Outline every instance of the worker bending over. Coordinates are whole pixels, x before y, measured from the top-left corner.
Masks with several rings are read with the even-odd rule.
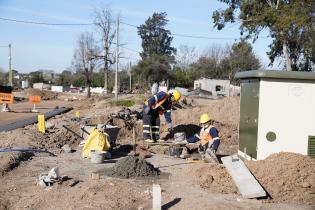
[[[164,115],[166,121],[168,125],[168,131],[173,134],[173,129],[171,115],[171,111],[173,103],[177,103],[180,100],[181,96],[180,92],[176,90],[173,90],[168,92],[161,91],[154,95],[144,102],[143,109],[143,136],[145,141],[151,143],[158,141],[162,141],[159,135],[160,124],[160,120],[159,115]]]
[[[194,143],[200,141],[199,145],[198,150],[201,155],[203,160],[212,161],[212,160],[216,162],[218,161],[216,155],[215,155],[218,148],[220,144],[220,139],[218,133],[219,133],[217,129],[211,124],[211,120],[208,114],[202,114],[200,117],[200,123],[201,129],[199,133],[187,139],[187,143]]]

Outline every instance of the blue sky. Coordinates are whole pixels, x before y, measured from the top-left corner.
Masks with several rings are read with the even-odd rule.
[[[121,13],[122,21],[137,26],[143,23],[154,12],[166,12],[168,15],[169,23],[167,27],[173,34],[185,34],[218,38],[232,38],[227,40],[215,39],[214,40],[187,38],[174,36],[173,46],[177,47],[182,44],[187,44],[194,47],[200,52],[213,44],[232,44],[235,38],[239,38],[240,34],[238,28],[239,24],[228,25],[225,30],[220,31],[214,30],[211,16],[213,11],[220,8],[224,8],[224,5],[215,0],[161,0],[157,1],[149,0],[114,0],[110,1],[102,0],[24,0],[0,0],[0,17],[5,18],[42,22],[57,23],[91,23],[93,20],[93,12],[95,8],[109,5],[115,15]],[[50,69],[60,72],[70,66],[79,33],[87,31],[98,34],[93,26],[57,26],[35,25],[2,21],[0,19],[0,46],[12,44],[12,57],[13,69],[23,72],[34,71],[40,69]],[[121,25],[120,42],[125,44],[125,47],[133,50],[121,49],[124,58],[121,63],[127,63],[131,60],[134,64],[139,57],[137,52],[141,51],[141,40],[137,34],[137,29],[126,25]],[[254,50],[261,60],[263,65],[267,66],[269,61],[266,55],[271,38],[263,38],[258,40],[254,44]],[[0,68],[8,71],[8,49],[5,47],[0,47]],[[269,34],[265,32],[260,35],[265,36]]]

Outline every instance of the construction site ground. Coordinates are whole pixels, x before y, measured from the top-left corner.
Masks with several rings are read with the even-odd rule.
[[[117,119],[112,122],[120,128],[116,143],[121,145],[111,159],[106,159],[103,164],[94,164],[89,160],[81,157],[80,139],[59,126],[63,123],[78,133],[81,124],[92,124],[105,123],[109,115],[122,109],[112,103],[113,99],[107,96],[85,99],[79,95],[73,99],[73,95],[60,94],[56,97],[46,101],[52,106],[70,106],[75,109],[67,113],[53,117],[46,122],[54,125],[44,134],[39,134],[36,125],[31,125],[11,131],[0,133],[0,148],[7,147],[30,147],[45,148],[57,156],[51,156],[46,153],[39,153],[29,154],[13,152],[9,153],[0,153],[0,209],[148,209],[152,209],[152,184],[160,184],[162,191],[162,209],[315,209],[315,160],[306,156],[290,153],[281,153],[271,156],[265,160],[256,162],[250,161],[246,163],[253,173],[269,194],[269,198],[255,199],[243,199],[223,165],[214,163],[206,163],[198,161],[193,162],[167,155],[168,146],[162,145],[149,146],[151,156],[145,160],[163,173],[159,176],[140,178],[121,178],[109,176],[107,172],[111,170],[117,161],[126,157],[133,143],[132,132],[125,124],[123,120]],[[201,113],[209,113],[220,133],[222,140],[218,153],[218,157],[235,154],[237,150],[237,133],[239,114],[239,97],[214,100],[204,99],[196,97],[188,97],[182,107],[172,112],[175,132],[185,131],[187,136],[193,135],[198,129],[198,119]],[[68,176],[63,181],[46,188],[37,185],[39,176],[54,167],[58,167],[62,176]],[[120,98],[134,100],[137,104],[130,109],[141,110],[141,104],[146,95],[124,95]],[[142,146],[142,123],[139,119],[135,124],[136,140],[138,144]],[[71,153],[64,153],[60,147],[68,143],[75,151]],[[0,113],[1,124],[8,122],[10,113]],[[162,119],[161,136],[167,138],[167,127]],[[14,119],[24,119],[26,113],[12,113],[17,114]],[[75,111],[80,111],[82,120],[75,120]],[[25,101],[11,107],[17,108],[23,105],[30,107]],[[274,164],[281,166],[275,169]]]

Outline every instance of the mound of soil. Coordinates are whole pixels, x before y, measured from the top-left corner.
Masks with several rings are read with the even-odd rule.
[[[214,164],[208,164],[199,168],[191,170],[194,178],[193,182],[198,185],[202,188],[207,189],[213,192],[220,193],[236,193],[238,192],[236,187],[233,182],[232,179],[226,170],[223,165],[212,163]]]
[[[58,95],[59,94],[49,91],[36,89],[30,88],[28,89],[25,90],[25,91],[28,96],[32,96],[37,95],[41,97],[41,100],[49,100],[56,99]]]
[[[151,164],[135,156],[128,156],[124,158],[119,160],[114,166],[111,171],[111,175],[115,177],[130,178],[145,177],[154,176],[158,176],[161,172],[157,169]]]
[[[258,161],[250,161],[246,162],[247,166],[256,178],[265,189],[270,195],[272,199],[269,201],[274,202],[281,202],[300,203],[315,204],[315,160],[307,156],[294,153],[283,153],[285,152],[271,155],[264,160]]]
[[[75,146],[79,145],[81,139],[75,135],[63,128],[53,128],[55,129],[50,129],[45,133],[40,133],[36,131],[35,130],[34,135],[39,146],[42,147],[49,149],[59,149],[66,144],[70,145],[71,146]],[[70,127],[73,131],[77,129],[73,129],[71,126],[67,126]]]

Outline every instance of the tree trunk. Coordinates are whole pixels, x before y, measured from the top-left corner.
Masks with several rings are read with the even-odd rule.
[[[90,84],[88,82],[87,87],[87,98],[90,98],[91,97]]]
[[[283,45],[283,52],[285,60],[286,71],[292,71],[291,61],[289,55],[287,46],[284,40]]]
[[[107,94],[108,80],[108,72],[106,67],[104,67],[104,84],[105,94]]]

